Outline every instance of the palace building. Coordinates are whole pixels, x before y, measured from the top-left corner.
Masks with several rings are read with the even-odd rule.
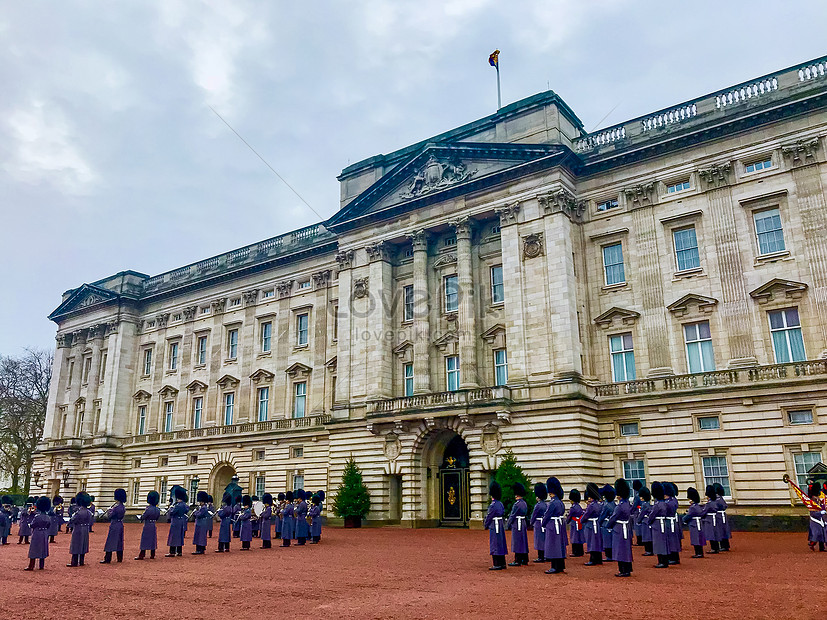
[[[550,90],[504,107],[497,113],[389,154],[369,158],[342,170],[340,208],[329,220],[154,276],[128,271],[69,290],[50,317],[59,326],[48,415],[35,466],[40,492],[85,490],[106,499],[117,486],[128,489],[130,510],[142,508],[147,491],[179,485],[219,495],[234,474],[249,493],[298,488],[335,490],[349,457],[359,464],[371,493],[370,521],[408,525],[479,525],[487,505],[489,477],[508,450],[535,481],[556,474],[566,488],[618,478],[675,481],[681,490],[720,481],[731,498],[731,513],[745,515],[800,514],[782,477],[785,471],[802,482],[827,449],[827,56],[589,134],[563,99]]]

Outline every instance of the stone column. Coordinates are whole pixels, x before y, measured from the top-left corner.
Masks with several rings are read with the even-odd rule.
[[[429,299],[427,266],[428,260],[428,242],[427,233],[423,230],[416,230],[410,236],[413,247],[413,280],[414,310],[413,329],[414,355],[413,359],[414,369],[414,394],[423,394],[431,392],[430,371],[430,346]]]
[[[501,234],[501,251],[503,270],[503,283],[505,303],[505,321],[508,364],[508,383],[514,385],[523,385],[527,382],[525,340],[525,323],[522,281],[522,266],[520,242],[517,220],[520,209],[519,203],[515,203],[496,210],[500,218]]]
[[[479,379],[477,359],[477,335],[475,311],[475,294],[473,277],[472,254],[472,223],[469,217],[465,216],[449,223],[455,230],[457,242],[457,268],[459,292],[458,315],[459,348],[460,356],[460,388],[475,388],[479,386]]]
[[[67,402],[67,414],[66,428],[62,429],[64,435],[70,437],[74,436],[74,431],[76,420],[76,408],[75,404],[80,395],[83,370],[83,353],[86,343],[87,330],[77,330],[72,333],[72,347],[70,357],[74,358],[74,365],[73,374],[69,388],[69,396]]]
[[[328,313],[330,309],[329,294],[330,270],[326,269],[312,274],[312,278],[316,295],[313,316],[314,321],[312,358],[313,372],[310,379],[311,383],[309,392],[310,398],[308,411],[309,415],[321,415],[325,413],[326,397],[325,393],[327,350],[328,352]]]
[[[82,436],[90,436],[94,434],[96,430],[94,426],[95,420],[95,407],[94,402],[97,398],[99,385],[100,385],[99,379],[101,368],[103,341],[105,329],[105,325],[95,325],[89,329],[89,334],[88,338],[91,342],[92,355],[87,387],[87,398],[88,411],[84,418],[81,433]]]
[[[393,340],[388,338],[393,328],[393,310],[394,286],[391,260],[391,249],[385,241],[368,246],[366,250],[369,260],[369,323],[371,335],[369,343],[368,356],[371,379],[368,383],[368,399],[381,399],[393,397],[393,355],[391,351]]]
[[[351,364],[352,312],[351,306],[352,299],[351,295],[352,283],[353,250],[345,250],[337,253],[336,260],[338,264],[338,283],[339,301],[337,321],[338,325],[337,364],[337,381],[335,405],[335,409],[347,411],[344,415],[338,415],[334,409],[334,417],[349,417],[348,409],[350,401]]]
[[[58,437],[62,418],[58,410],[59,404],[64,402],[68,378],[68,365],[67,361],[71,348],[71,335],[59,332],[56,336],[56,347],[52,367],[52,373],[48,396],[48,403],[46,417],[44,424],[44,441]]]

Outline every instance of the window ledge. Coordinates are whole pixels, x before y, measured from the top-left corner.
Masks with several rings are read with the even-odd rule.
[[[297,351],[304,350],[309,348],[309,344],[305,344],[301,345],[295,345],[293,349],[293,351]]]
[[[406,320],[402,320],[400,324],[404,326],[408,326],[413,325],[413,319],[408,319]]]
[[[176,369],[167,369],[165,372],[166,375],[178,374],[178,370]]]
[[[492,308],[503,308],[505,305],[505,301],[500,301],[498,302],[492,302],[491,305]]]
[[[790,255],[790,251],[786,250],[778,252],[756,256],[754,263],[755,267],[756,266],[766,263],[773,262],[780,260],[794,260],[794,258]]]
[[[203,369],[206,368],[206,364],[205,363],[203,364],[197,364],[192,367],[195,370]]]
[[[268,357],[272,357],[272,351],[269,351],[265,352],[261,352],[257,354],[257,358],[259,359]]]
[[[610,285],[605,285],[601,287],[601,291],[605,293],[611,292],[627,288],[628,286],[628,282],[619,283]]]
[[[226,358],[224,361],[224,365],[236,363],[238,362],[238,358]]]
[[[684,279],[688,279],[694,277],[706,277],[702,267],[690,269],[674,272],[672,281],[678,281]]]

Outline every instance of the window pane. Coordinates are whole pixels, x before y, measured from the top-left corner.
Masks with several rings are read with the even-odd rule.
[[[458,307],[458,278],[455,274],[451,276],[447,276],[444,281],[445,291],[445,311],[450,312],[457,311]]]
[[[644,462],[643,460],[628,460],[623,462],[623,476],[629,484],[631,486],[635,480],[639,480],[642,484],[646,485]]]
[[[634,353],[628,352],[624,354],[625,359],[625,363],[626,381],[631,381],[635,380],[636,376],[636,371],[635,364]]]
[[[731,495],[729,483],[728,471],[725,458],[714,456],[712,457],[703,457],[702,462],[705,485],[712,484],[721,484],[724,489],[724,494],[727,496]]]
[[[790,362],[790,352],[787,344],[786,331],[777,331],[772,333],[773,351],[774,349],[775,359],[776,363],[786,363]]]
[[[771,329],[779,329],[785,326],[784,322],[785,320],[783,312],[780,311],[768,312],[770,323]]]
[[[706,416],[698,418],[698,424],[700,430],[716,430],[720,429],[720,419],[716,416]]]
[[[788,412],[788,417],[790,424],[811,424],[813,421],[813,417],[812,410],[793,410]]]
[[[502,266],[496,266],[491,268],[492,290],[492,303],[499,303],[504,301],[503,273]]]
[[[625,282],[625,277],[622,252],[622,244],[616,244],[603,247],[603,258],[605,274],[605,281],[607,285],[615,284]]]
[[[808,479],[807,471],[820,462],[821,462],[821,452],[805,452],[794,454],[794,459],[795,473],[798,480],[798,485],[806,491],[807,477]]]
[[[799,315],[797,308],[790,308],[782,312],[783,317],[786,322],[786,327],[793,327],[800,326],[800,322]]]

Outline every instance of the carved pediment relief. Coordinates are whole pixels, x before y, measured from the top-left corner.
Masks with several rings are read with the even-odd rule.
[[[640,316],[640,313],[631,310],[615,307],[611,308],[594,319],[594,323],[605,329],[609,328],[616,321],[623,325],[633,325]]]
[[[481,334],[481,338],[490,346],[494,348],[504,348],[505,346],[506,331],[504,325],[498,323],[486,330]]]
[[[264,369],[259,369],[250,374],[250,378],[255,384],[270,382],[275,377],[274,373]]]
[[[169,385],[165,385],[159,392],[162,398],[168,398],[176,396],[179,390],[174,387]]]
[[[88,308],[120,298],[117,294],[107,289],[97,286],[88,284],[84,284],[69,295],[69,296],[55,311],[51,313],[50,318],[58,317],[74,311],[84,310]]]
[[[393,353],[395,353],[400,359],[408,361],[410,357],[409,353],[412,352],[413,347],[413,343],[409,340],[405,340],[393,348]]]
[[[433,268],[435,269],[439,269],[443,267],[453,265],[457,263],[457,257],[455,253],[445,253],[440,256],[434,261]]]
[[[228,374],[223,376],[215,383],[223,389],[232,388],[237,387],[240,382],[240,380]]]
[[[140,389],[133,394],[133,399],[140,403],[149,401],[151,398],[151,394],[143,389]]]
[[[717,299],[696,294],[691,293],[682,297],[668,306],[667,309],[678,317],[689,314],[707,313],[713,311],[718,302]]]
[[[290,366],[285,371],[291,379],[304,378],[309,376],[313,369],[299,362],[295,362]]]
[[[185,387],[188,391],[194,394],[199,394],[205,392],[208,388],[207,384],[198,380],[194,380]]]
[[[793,300],[801,298],[809,286],[804,283],[776,278],[770,281],[758,288],[750,292],[750,296],[762,304],[778,299],[789,299]]]
[[[449,331],[432,342],[441,352],[453,355],[457,353],[459,339],[457,333],[454,331]]]
[[[451,185],[467,180],[477,174],[478,168],[471,168],[456,157],[439,157],[432,153],[425,163],[413,176],[407,184],[407,188],[400,193],[399,197],[404,200],[416,198],[429,193],[437,191]]]
[[[331,372],[335,372],[337,369],[337,356],[334,356],[325,362],[325,367]]]

